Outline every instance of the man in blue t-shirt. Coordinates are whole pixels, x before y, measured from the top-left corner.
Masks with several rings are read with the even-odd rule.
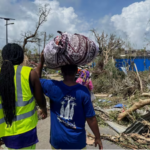
[[[86,147],[86,139],[85,122],[87,121],[88,124],[93,132],[95,136],[95,145],[99,145],[99,149],[103,148],[100,136],[100,134],[98,126],[90,96],[90,94],[87,88],[75,82],[75,76],[77,72],[77,66],[75,65],[67,65],[61,67],[61,71],[63,75],[64,79],[63,81],[59,81],[43,79],[40,79],[44,94],[50,98],[50,104],[51,110],[50,108],[51,116],[51,124],[50,143],[54,149],[82,149]],[[38,66],[36,70],[40,78],[44,62],[44,58],[42,54],[41,58],[41,62]]]

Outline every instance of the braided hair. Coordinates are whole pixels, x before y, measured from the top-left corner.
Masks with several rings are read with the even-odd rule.
[[[15,94],[14,77],[15,74],[13,65],[18,65],[22,63],[24,59],[24,53],[22,47],[17,44],[11,43],[13,44],[9,44],[5,45],[3,49],[2,50],[2,55],[3,61],[0,74],[0,93],[2,100],[2,106],[4,114],[4,118],[7,125],[10,126],[12,125],[13,120],[16,116],[15,105]]]

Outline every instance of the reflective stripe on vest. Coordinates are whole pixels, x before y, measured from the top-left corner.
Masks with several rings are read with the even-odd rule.
[[[17,121],[30,117],[35,113],[36,109],[35,107],[32,111],[26,113],[16,116],[17,117],[13,120],[16,121]]]
[[[35,109],[31,111],[17,116],[16,117],[14,120],[14,121],[18,121],[32,116],[32,114],[33,116],[36,110],[36,108],[33,108]],[[4,123],[5,121],[3,117],[1,120],[0,118],[0,124]]]
[[[4,123],[5,121],[3,117],[1,120],[0,118],[0,124]]]
[[[16,78],[17,92],[17,98],[18,100],[15,105],[17,106],[15,107],[24,106],[25,106],[33,102],[34,98],[33,96],[29,101],[23,101],[22,91],[21,82],[21,71],[23,66],[18,66],[17,69],[16,74]],[[32,114],[33,116],[36,110],[36,106],[33,110],[23,114],[15,116],[17,117],[13,119],[15,120],[13,121],[18,121],[24,119],[25,119],[32,116]],[[0,120],[0,124],[4,123],[5,121],[5,119],[3,118],[1,119]],[[2,104],[0,104],[0,109],[2,109]]]
[[[21,82],[21,71],[23,66],[18,66],[17,69],[16,74],[16,78],[17,92],[17,97],[18,101],[16,102],[16,106],[24,106],[28,105],[28,104],[33,102],[34,98],[33,96],[29,101],[23,101],[22,91]]]
[[[25,106],[33,102],[34,98],[33,96],[29,101],[20,101],[16,102],[15,106],[16,104],[16,107],[22,106]],[[2,109],[2,104],[0,104],[0,109]]]

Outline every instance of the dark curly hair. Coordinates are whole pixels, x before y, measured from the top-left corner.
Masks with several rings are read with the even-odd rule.
[[[64,76],[72,76],[76,74],[78,69],[77,65],[66,65],[61,67],[61,71]]]
[[[1,67],[0,78],[0,94],[2,98],[2,106],[4,114],[4,117],[6,124],[11,126],[13,121],[16,116],[15,105],[15,93],[14,78],[14,74],[15,74],[13,65],[18,65],[22,63],[24,59],[24,53],[22,47],[17,44],[11,43],[13,44],[9,44],[5,45],[3,49],[2,50],[2,54],[3,62]]]

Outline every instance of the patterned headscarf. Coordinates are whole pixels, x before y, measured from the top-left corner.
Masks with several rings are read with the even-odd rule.
[[[89,80],[90,76],[90,72],[86,70],[82,70],[81,73],[80,77],[83,79],[82,84],[83,85],[85,85],[88,78]]]

